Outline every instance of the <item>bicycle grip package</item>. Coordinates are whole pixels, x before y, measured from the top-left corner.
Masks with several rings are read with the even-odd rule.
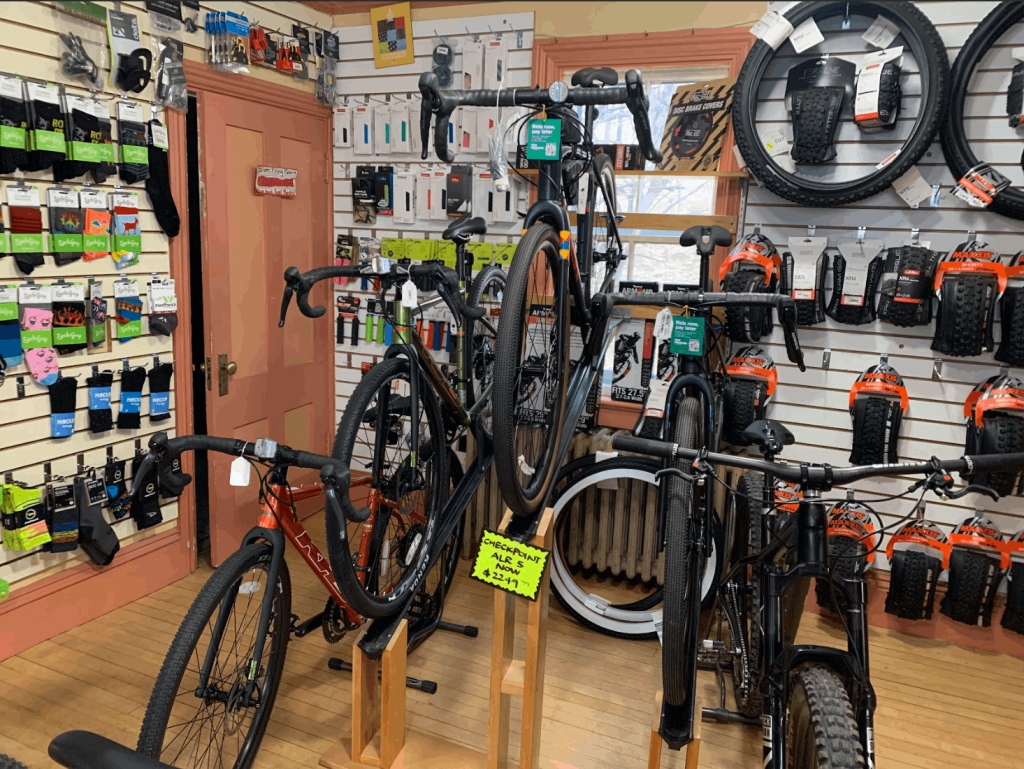
[[[781,268],[781,259],[773,242],[759,232],[755,232],[741,239],[732,250],[720,268],[720,283],[722,292],[761,293],[775,293]],[[740,343],[754,344],[773,330],[771,307],[755,307],[733,306],[725,308],[725,331],[728,338]]]
[[[843,590],[843,579],[850,579],[863,574],[873,564],[875,547],[879,544],[881,535],[871,512],[864,506],[852,500],[846,500],[833,506],[828,515],[827,537],[828,541],[828,560],[834,580],[816,579],[815,589],[817,605],[833,613],[845,615],[848,609],[846,594]]]
[[[885,604],[885,612],[903,619],[913,620],[930,619],[933,613],[935,595],[940,574],[948,566],[950,550],[947,536],[938,526],[924,519],[909,521],[890,538],[885,552],[890,563],[890,582]]]
[[[791,155],[795,163],[807,165],[823,164],[836,156],[834,137],[844,112],[848,112],[853,102],[856,64],[838,57],[810,58],[792,67],[787,76],[786,101],[792,119],[794,139]]]
[[[1010,565],[1007,571],[1007,597],[1003,615],[1000,621],[1001,626],[1016,633],[1024,635],[1024,528],[1015,534],[1006,544],[1005,548],[1010,560]]]
[[[857,78],[854,114],[856,124],[865,132],[894,129],[900,110],[900,102],[902,94],[900,79],[903,47],[899,46],[865,55],[862,60]]]
[[[994,356],[996,360],[1013,366],[1024,367],[1024,259],[1024,251],[1020,251],[1012,257],[1006,267],[1007,283],[1000,300],[1001,336],[999,345]]]
[[[909,406],[909,398],[902,378],[894,368],[883,362],[867,368],[857,379],[851,388],[849,405],[853,424],[853,441],[850,459],[851,464],[893,463],[897,461],[897,443],[901,422]]]
[[[1012,375],[997,375],[986,380],[975,387],[965,400],[964,411],[967,428],[965,454],[1000,454],[1024,451],[1024,381]],[[989,487],[1003,495],[1009,495],[1020,489],[1020,473],[1016,471],[982,473],[966,476],[969,483],[975,483]]]
[[[838,242],[837,247],[839,252],[833,258],[833,290],[825,313],[838,323],[850,325],[862,325],[873,322],[876,316],[875,299],[885,260],[882,255],[884,246],[881,240],[863,241]]]
[[[803,326],[814,325],[825,321],[824,302],[824,283],[829,259],[825,251],[828,244],[828,237],[797,237],[789,239],[789,250],[783,253],[780,293],[791,295],[796,305],[797,324]]]
[[[930,324],[932,316],[933,284],[936,271],[941,254],[918,245],[906,245],[888,249],[879,291],[880,295],[877,317],[899,327],[908,327]]]
[[[950,535],[949,578],[947,591],[940,604],[940,612],[955,621],[974,626],[990,627],[995,594],[1002,579],[1004,570],[1009,564],[1009,556],[1002,551],[1003,535],[996,525],[982,515],[973,515],[959,524]]]
[[[956,357],[975,356],[994,349],[993,329],[995,308],[999,295],[1005,290],[1007,282],[1006,267],[1001,263],[999,254],[982,241],[972,240],[959,245],[937,266],[934,284],[939,300],[936,329],[931,349]]]
[[[768,405],[777,385],[777,371],[773,360],[760,346],[752,345],[741,348],[733,355],[726,367],[727,380],[724,389],[723,438],[735,447],[749,446],[750,442],[743,437],[744,430],[754,422],[765,418]]]

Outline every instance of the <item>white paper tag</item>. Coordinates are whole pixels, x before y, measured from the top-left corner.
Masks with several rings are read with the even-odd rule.
[[[231,486],[242,487],[248,486],[250,480],[251,466],[249,462],[243,457],[238,457],[231,462],[229,482]]]
[[[654,327],[654,335],[656,339],[660,340],[671,337],[673,325],[673,317],[670,308],[664,307],[656,316]]]
[[[663,610],[658,610],[651,613],[651,616],[653,621],[660,645],[663,645]]]
[[[30,207],[40,207],[38,191],[37,187],[27,186],[19,186],[11,185],[7,187],[7,201],[9,206]]]
[[[597,488],[618,491],[618,483],[616,478],[610,478],[600,481],[596,484]],[[595,454],[595,462],[597,463],[618,456],[618,452],[614,451],[597,451]]]
[[[63,95],[65,110],[67,114],[76,109],[87,114],[91,114],[91,106],[89,101],[79,96],[67,93]]]
[[[98,190],[89,190],[83,189],[80,193],[81,207],[85,208],[100,209],[106,209],[107,205],[107,194]]]
[[[416,308],[418,305],[418,298],[416,285],[414,284],[412,280],[408,280],[403,284],[402,291],[402,305],[407,308]]]
[[[91,109],[94,116],[106,122],[110,122],[110,115],[108,103],[97,100],[93,100],[91,103]]]
[[[0,76],[0,96],[18,100],[23,100],[22,80],[14,77],[4,76]]]
[[[151,131],[153,142],[153,146],[165,150],[169,149],[168,129],[163,125],[151,124]]]
[[[899,196],[911,207],[931,197],[932,193],[932,188],[923,177],[916,166],[912,166],[909,170],[895,181],[892,186]]]
[[[71,189],[57,188],[51,188],[47,190],[47,203],[49,207],[58,208],[78,208],[79,204],[79,197],[77,192]]]
[[[123,207],[138,208],[138,193],[110,193],[110,209],[112,210],[116,207]]]
[[[864,262],[847,263],[844,275],[843,293],[840,304],[850,306],[863,306],[869,263]]]
[[[40,101],[56,105],[60,104],[59,95],[59,91],[56,86],[27,82],[27,87],[29,98],[33,100]]]
[[[83,284],[61,283],[54,283],[51,287],[51,293],[52,301],[56,302],[61,301],[84,301],[85,297],[85,290]]]
[[[17,288],[12,285],[0,286],[0,304],[4,304],[17,302]]]
[[[103,286],[102,281],[96,280],[92,280],[89,284],[89,293],[90,299],[103,299]]]
[[[116,104],[116,113],[119,121],[124,120],[132,122],[143,123],[143,112],[141,104],[135,102],[125,101],[118,101]]]
[[[662,380],[658,379],[650,382],[649,392],[644,410],[644,416],[650,416],[656,418],[660,418],[664,416],[664,411],[667,401],[667,397],[670,386],[669,380]]]
[[[761,136],[762,143],[769,155],[774,157],[783,154],[788,154],[790,150],[790,143],[781,128],[779,129],[772,129]]]
[[[18,290],[18,301],[22,304],[38,304],[51,302],[51,288],[47,285],[23,285]]]
[[[114,298],[139,297],[139,287],[137,281],[131,280],[124,281],[120,280],[114,282]]]
[[[777,50],[778,46],[790,36],[794,29],[791,23],[776,11],[770,10],[764,14],[761,18],[751,29],[751,34],[767,43],[773,50]]]
[[[824,41],[824,37],[820,31],[812,16],[804,22],[789,35],[789,39],[797,53],[801,53],[818,44]]]
[[[878,48],[885,49],[900,33],[898,27],[883,16],[879,15],[862,36],[865,41]]]

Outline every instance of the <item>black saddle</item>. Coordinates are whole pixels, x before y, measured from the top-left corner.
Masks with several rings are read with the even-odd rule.
[[[571,79],[571,85],[575,86],[590,87],[597,87],[595,82],[610,86],[618,84],[618,75],[616,71],[609,67],[596,68],[588,67],[574,73]]]
[[[464,244],[468,242],[471,235],[478,234],[482,235],[487,233],[487,225],[485,220],[481,217],[465,217],[455,221],[446,228],[442,235],[443,239],[450,240],[460,244]]]
[[[59,735],[51,741],[48,751],[51,758],[68,769],[173,769],[167,765],[99,735],[83,731],[71,731]]]
[[[725,229],[717,225],[707,226],[695,225],[682,233],[680,237],[680,245],[684,247],[696,246],[699,253],[706,257],[710,255],[717,246],[727,247],[732,244],[732,235]]]
[[[780,454],[784,446],[795,444],[795,437],[786,427],[776,420],[765,419],[753,422],[743,431],[742,437],[750,443],[759,447],[764,454]]]

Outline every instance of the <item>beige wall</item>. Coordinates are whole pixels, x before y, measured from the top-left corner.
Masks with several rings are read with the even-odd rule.
[[[413,10],[414,20],[423,20],[533,11],[535,15],[535,35],[547,37],[560,36],[566,37],[602,34],[617,34],[697,28],[720,27],[754,23],[767,10],[767,2],[748,1],[732,2],[512,2],[443,6]],[[355,26],[369,24],[369,13],[335,15],[334,26]]]

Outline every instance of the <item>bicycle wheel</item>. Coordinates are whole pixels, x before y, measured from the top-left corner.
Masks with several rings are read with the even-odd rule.
[[[786,752],[786,769],[864,769],[863,749],[849,696],[841,681],[831,670],[821,667],[809,667],[801,670],[794,676],[787,710],[785,746]]]
[[[671,707],[686,704],[691,682],[686,680],[689,668],[686,656],[696,654],[696,649],[689,646],[694,630],[691,626],[694,616],[694,586],[690,584],[690,562],[693,552],[691,520],[694,514],[695,504],[692,484],[674,475],[668,475],[666,491],[667,509],[665,552],[665,576],[662,651],[663,688],[665,700]],[[701,445],[702,430],[700,401],[692,396],[682,400],[673,422],[673,441],[681,447],[693,449]],[[689,463],[683,460],[675,460],[672,466],[685,472]]]
[[[0,754],[0,769],[27,769],[27,767],[13,758],[4,754]]]
[[[502,308],[503,321],[498,330],[493,392],[494,458],[499,487],[505,502],[516,516],[534,515],[543,503],[556,471],[555,459],[564,421],[569,353],[567,287],[557,285],[556,278],[559,265],[559,236],[549,225],[538,223],[530,227],[517,246],[510,270]]]
[[[608,194],[607,201],[602,194],[601,185],[597,187],[594,215],[591,220],[592,224],[589,235],[592,255],[589,274],[585,288],[585,297],[588,301],[601,287],[607,272],[607,261],[595,262],[592,257],[599,242],[607,244],[611,242],[613,232],[610,221],[617,213],[617,193],[613,162],[610,156],[602,153],[594,156],[595,171],[604,189]],[[610,214],[603,227],[598,224],[600,214]],[[590,184],[596,184],[591,179]]]
[[[339,424],[332,454],[356,479],[369,477],[367,502],[372,514],[362,525],[350,526],[344,537],[333,515],[326,515],[328,553],[340,590],[353,608],[365,617],[384,617],[401,608],[419,586],[435,535],[437,517],[447,497],[447,447],[441,412],[436,395],[417,369],[420,422],[415,426],[419,439],[419,454],[414,454],[410,445],[412,433],[409,360],[392,357],[373,367],[355,388]],[[376,452],[381,451],[379,471],[374,471]]]
[[[491,435],[493,428],[493,398],[487,389],[493,386],[494,365],[496,357],[496,333],[479,321],[466,320],[466,338],[470,346],[469,370],[466,374],[470,381],[467,391],[467,405],[470,411],[478,411],[485,434]],[[507,278],[505,273],[498,265],[491,265],[478,274],[472,284],[466,301],[472,307],[484,307],[487,311],[486,320],[494,330],[498,329]],[[482,398],[486,401],[478,406]]]
[[[657,578],[663,564],[656,542],[660,481],[655,477],[662,463],[646,457],[620,456],[598,462],[594,456],[585,456],[564,467],[556,483],[556,495],[552,503],[555,544],[551,559],[551,584],[554,596],[568,613],[583,625],[610,636],[643,640],[656,638],[656,611],[662,605],[663,591]],[[712,546],[701,585],[702,605],[706,608],[714,601],[714,589],[722,573],[724,534],[717,514],[713,518]],[[621,553],[635,553],[640,566],[626,563]],[[608,553],[597,552],[598,545],[605,540],[612,546]]]
[[[273,548],[265,544],[253,544],[234,553],[215,571],[197,596],[174,638],[154,686],[140,731],[137,752],[166,764],[193,769],[208,767],[246,769],[251,766],[267,727],[280,681],[289,637],[291,590],[287,564],[282,560],[274,587],[268,583]],[[268,589],[274,590],[270,623],[261,661],[256,670],[250,670],[264,597]],[[211,659],[210,674],[204,690],[200,688],[200,675],[208,655]]]

